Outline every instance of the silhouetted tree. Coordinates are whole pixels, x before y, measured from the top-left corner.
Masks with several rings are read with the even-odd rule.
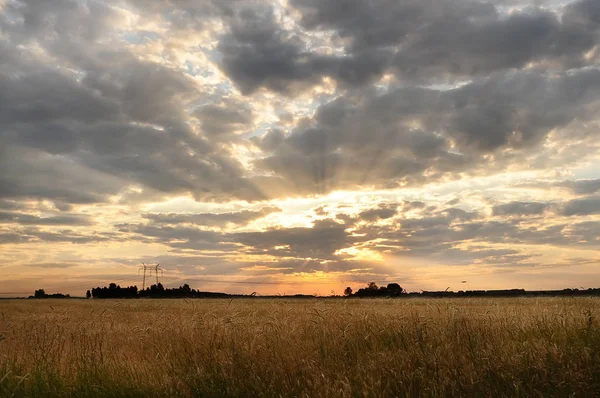
[[[133,298],[138,296],[137,286],[133,286],[122,288],[114,283],[110,283],[109,287],[99,287],[91,289],[91,296],[95,298]]]
[[[397,296],[402,294],[403,292],[403,288],[397,283],[390,283],[389,285],[388,283],[386,290],[387,290],[387,294],[391,296]]]
[[[350,287],[346,287],[344,291],[344,295],[347,296],[351,296],[353,292],[352,288]]]
[[[403,294],[405,290],[397,283],[391,283],[385,286],[378,287],[375,282],[369,282],[366,287],[358,290],[353,296],[360,297],[384,297],[399,296]]]
[[[47,294],[44,289],[39,289],[34,291],[34,296],[28,296],[31,298],[42,298],[40,299],[47,298],[70,298],[70,294],[55,293],[51,294]]]
[[[186,283],[180,288],[184,294],[186,296],[190,296],[192,290],[191,290],[190,286]]]
[[[90,290],[87,290],[86,294],[86,298],[89,299],[90,299],[92,295]]]

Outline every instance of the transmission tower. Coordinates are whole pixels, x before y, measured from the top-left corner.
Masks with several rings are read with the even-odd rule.
[[[142,266],[141,264],[138,271],[138,277],[142,272],[143,274],[143,283],[142,290],[145,290],[146,275],[150,276],[151,277],[154,271],[154,274],[156,278],[156,285],[160,284],[159,283],[159,271],[161,277],[164,276],[164,272],[162,268],[160,268],[160,264],[158,263],[155,265],[146,265],[146,264],[142,262]]]

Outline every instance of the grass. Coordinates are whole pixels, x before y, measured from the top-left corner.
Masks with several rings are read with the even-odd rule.
[[[287,397],[498,396],[513,397],[600,396],[600,298],[539,298],[493,299],[473,299],[251,300],[8,300],[0,302],[0,397],[221,397]]]

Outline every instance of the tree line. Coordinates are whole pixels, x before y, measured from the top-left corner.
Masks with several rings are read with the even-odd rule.
[[[47,294],[44,289],[36,289],[33,296],[30,296],[30,298],[70,298],[70,294],[55,293],[51,294]]]
[[[386,286],[379,287],[375,282],[369,282],[366,287],[360,289],[353,293],[352,287],[346,287],[343,294],[347,297],[395,297],[400,296],[406,294],[406,290],[401,287],[398,283],[390,283]]]
[[[160,298],[202,298],[209,297],[216,298],[231,297],[225,293],[208,292],[192,289],[188,284],[175,288],[166,288],[160,283],[152,285],[146,289],[140,290],[135,286],[122,287],[112,282],[108,287],[98,287],[87,291],[86,298],[135,298],[139,297]]]
[[[376,282],[369,282],[366,286],[355,291],[350,287],[345,287],[344,296],[348,298],[389,297],[413,297],[436,298],[463,297],[529,297],[552,296],[600,296],[600,288],[551,290],[529,291],[522,289],[492,290],[469,290],[456,292],[447,290],[443,291],[434,291],[408,292],[397,283],[389,283],[385,286],[378,286]],[[209,298],[254,297],[256,292],[249,295],[237,294],[229,294],[217,292],[210,292],[193,289],[187,284],[176,288],[166,288],[160,283],[154,284],[147,288],[139,290],[136,286],[122,287],[115,283],[111,283],[107,286],[92,288],[86,292],[86,297],[102,299],[119,298]],[[44,289],[37,289],[30,298],[70,298],[69,294],[56,293],[47,294]],[[265,298],[276,298],[280,297],[291,298],[314,298],[318,295],[309,295],[298,294],[290,296],[273,295],[260,297]],[[340,297],[334,295],[329,298]]]

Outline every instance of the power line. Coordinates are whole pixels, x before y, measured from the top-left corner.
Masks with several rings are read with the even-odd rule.
[[[142,262],[142,265],[139,267],[138,274],[139,277],[140,271],[143,271],[143,283],[142,290],[145,290],[146,274],[149,270],[149,276],[153,276],[152,275],[153,270],[155,272],[156,280],[156,285],[160,284],[159,283],[159,270],[161,274],[161,276],[164,276],[164,271],[160,268],[160,264],[158,263],[155,265],[146,265],[146,264]]]

